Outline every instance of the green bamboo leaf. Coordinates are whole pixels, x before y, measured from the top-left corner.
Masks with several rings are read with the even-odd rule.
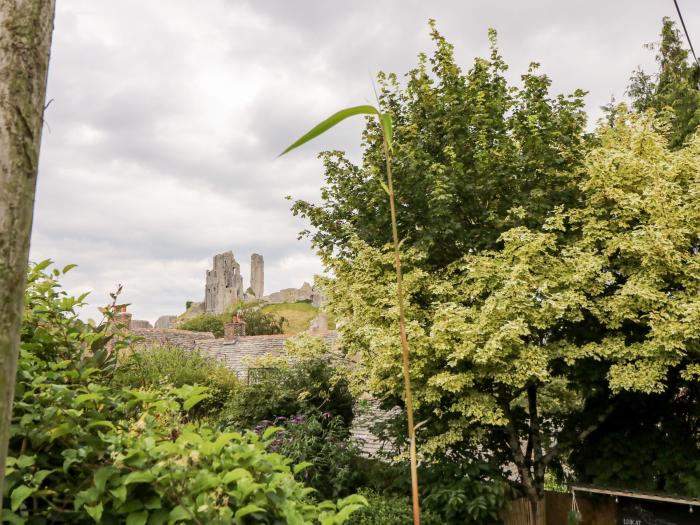
[[[315,138],[342,121],[352,116],[361,114],[374,115],[380,115],[379,111],[374,106],[368,105],[362,105],[341,110],[331,116],[313,128],[283,151],[279,156],[281,156]]]
[[[390,115],[385,113],[379,116],[380,121],[384,134],[385,139],[388,146],[389,150],[393,150],[393,128],[392,119]]]

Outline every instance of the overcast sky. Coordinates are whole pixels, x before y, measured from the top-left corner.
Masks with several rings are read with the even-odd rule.
[[[516,83],[530,61],[537,61],[553,81],[553,91],[568,93],[579,87],[589,91],[586,104],[593,121],[612,94],[621,99],[631,71],[639,65],[653,70],[653,54],[642,45],[658,38],[662,15],[676,17],[672,0],[494,0],[474,1],[374,0],[370,1],[236,0],[63,0],[58,2],[47,96],[53,100],[46,114],[31,253],[34,262],[49,257],[61,264],[78,263],[64,283],[71,292],[91,291],[89,316],[96,316],[94,307],[107,303],[107,294],[121,282],[134,317],[154,321],[159,315],[182,313],[186,300],[203,300],[205,272],[213,255],[231,249],[243,267],[247,288],[250,253],[264,254],[266,293],[308,282],[322,269],[307,242],[296,240],[305,223],[291,216],[286,195],[316,200],[323,177],[317,153],[324,148],[342,148],[358,158],[362,119],[343,126],[289,156],[275,160],[277,154],[304,131],[339,108],[372,101],[371,77],[379,70],[403,74],[415,65],[417,53],[432,51],[427,20],[435,17],[441,32],[454,44],[459,63],[467,70],[474,57],[487,52],[487,27],[498,29],[501,52],[510,66],[509,77]],[[689,29],[700,46],[700,4],[680,0]]]

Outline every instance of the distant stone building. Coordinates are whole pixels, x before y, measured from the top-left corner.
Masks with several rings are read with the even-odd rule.
[[[259,299],[263,297],[264,293],[264,263],[263,256],[258,254],[251,254],[250,277],[250,287],[255,298]]]
[[[130,328],[154,328],[148,320],[134,320],[132,319],[130,323]]]
[[[177,320],[177,316],[173,315],[164,315],[159,317],[156,321],[154,326],[155,328],[164,329],[174,328],[174,325]]]
[[[267,302],[272,304],[291,303],[305,301],[311,302],[313,295],[313,288],[309,283],[305,282],[300,289],[292,288],[287,288],[269,295],[263,298]]]
[[[240,264],[235,260],[233,252],[229,251],[214,256],[212,270],[208,270],[206,274],[205,301],[205,309],[206,313],[213,313],[217,314],[222,313],[230,306],[244,299],[243,281],[240,269]]]

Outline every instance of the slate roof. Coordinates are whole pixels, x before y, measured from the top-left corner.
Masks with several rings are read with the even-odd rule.
[[[227,341],[223,339],[214,339],[197,342],[197,346],[203,353],[220,361],[236,372],[240,380],[248,380],[248,374],[250,363],[259,358],[266,356],[280,357],[286,355],[284,344],[286,340],[295,336],[292,334],[277,334],[279,335],[240,336],[234,341]],[[337,333],[333,330],[317,336],[323,337],[329,347],[333,346],[337,338]]]

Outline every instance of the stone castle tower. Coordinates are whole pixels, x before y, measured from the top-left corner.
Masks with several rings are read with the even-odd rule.
[[[263,297],[264,293],[264,263],[263,256],[258,254],[252,254],[250,268],[251,273],[250,278],[250,286],[256,299],[259,299]]]
[[[227,307],[243,299],[244,294],[243,289],[243,281],[240,270],[240,266],[234,257],[233,252],[229,251],[214,256],[212,270],[208,270],[206,274],[205,303],[205,311],[208,313],[223,313]]]
[[[243,281],[239,263],[235,260],[233,252],[229,251],[213,256],[213,269],[206,271],[206,281],[204,307],[204,312],[217,314],[225,312],[231,306],[242,300],[250,300],[250,296],[244,293]],[[263,255],[253,254],[251,258],[251,267],[250,286],[256,299],[262,298],[264,293],[264,264]]]

